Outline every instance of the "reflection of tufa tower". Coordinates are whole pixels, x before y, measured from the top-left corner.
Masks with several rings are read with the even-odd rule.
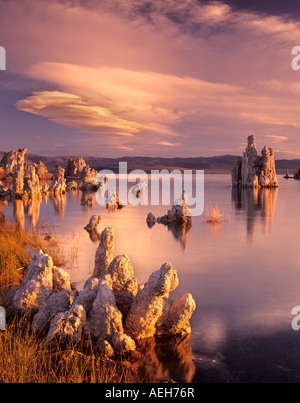
[[[242,157],[238,157],[236,164],[232,169],[232,185],[235,187],[257,188],[266,187],[270,188],[273,187],[278,187],[278,184],[275,167],[274,152],[272,148],[264,146],[259,156],[256,149],[255,138],[254,134],[247,137],[248,143],[245,151]]]
[[[264,232],[272,232],[272,226],[278,189],[274,188],[260,189],[256,188],[252,189],[246,189],[239,187],[232,187],[232,201],[234,202],[236,210],[245,211],[247,222],[247,232],[249,241],[253,239],[256,224],[260,221],[262,222]]]

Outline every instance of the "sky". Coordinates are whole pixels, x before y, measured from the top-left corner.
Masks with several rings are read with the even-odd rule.
[[[274,147],[276,158],[300,158],[300,72],[291,68],[293,46],[300,46],[300,6],[296,1],[260,0],[205,1],[197,0],[0,0],[0,45],[6,50],[6,71],[0,71],[0,151],[26,147],[29,153],[52,156],[65,155],[76,155],[104,157],[137,156],[168,157],[188,157],[221,155],[225,154],[240,155],[245,147],[248,134],[255,134],[258,150],[265,145]]]

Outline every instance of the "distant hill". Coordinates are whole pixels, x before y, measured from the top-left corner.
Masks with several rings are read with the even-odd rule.
[[[109,169],[115,172],[119,171],[119,162],[124,161],[128,162],[128,171],[135,169],[141,169],[147,172],[156,169],[160,170],[165,169],[171,170],[176,169],[201,169],[213,171],[230,171],[236,160],[236,156],[224,155],[225,156],[207,157],[181,158],[180,157],[172,158],[148,157],[129,157],[125,156],[120,158],[108,158],[84,157],[86,163],[96,170]],[[27,157],[31,162],[37,162],[40,160],[46,165],[49,171],[53,171],[57,163],[65,168],[67,165],[68,158],[75,158],[75,156],[46,157],[28,154]]]
[[[229,155],[221,155],[223,156],[203,157],[182,158],[180,157],[172,158],[150,157],[130,157],[126,156],[118,158],[102,158],[85,156],[84,158],[87,164],[96,170],[109,169],[115,172],[118,172],[120,161],[127,161],[128,165],[128,171],[135,169],[141,169],[147,172],[156,169],[162,170],[163,169],[171,170],[176,169],[193,169],[204,170],[212,172],[230,172],[233,165],[235,164],[237,156]],[[79,156],[69,156],[49,157],[32,154],[26,154],[26,159],[33,163],[37,162],[41,160],[47,167],[50,172],[54,171],[57,164],[65,168],[67,165],[68,158],[75,158]],[[296,169],[300,168],[300,159],[295,159],[289,160],[285,159],[276,160],[276,169],[279,174],[284,173],[287,169],[292,174]],[[0,152],[0,160],[2,157],[3,152]]]

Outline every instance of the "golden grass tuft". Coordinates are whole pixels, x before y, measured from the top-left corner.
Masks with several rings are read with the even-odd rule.
[[[224,213],[223,208],[221,209],[219,208],[217,203],[214,204],[210,203],[205,207],[205,222],[208,223],[215,224],[219,224],[223,222],[228,222],[230,217]]]
[[[25,270],[34,254],[40,249],[42,249],[44,253],[50,254],[52,256],[54,264],[59,266],[64,264],[63,260],[60,258],[61,252],[61,245],[57,242],[47,242],[39,229],[33,231],[19,226],[15,223],[7,222],[2,222],[0,228],[0,289],[7,289],[13,286],[18,286],[24,277]]]

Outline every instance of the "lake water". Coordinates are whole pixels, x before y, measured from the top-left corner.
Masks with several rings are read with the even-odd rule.
[[[197,307],[191,319],[192,335],[184,340],[175,339],[166,344],[165,340],[149,341],[139,348],[145,353],[148,366],[152,366],[154,377],[171,377],[176,380],[192,382],[300,382],[300,333],[291,329],[292,308],[300,304],[300,249],[299,245],[300,211],[300,181],[279,178],[279,189],[243,190],[232,189],[230,175],[209,175],[205,174],[205,203],[217,203],[229,217],[229,221],[218,225],[204,223],[204,216],[192,217],[192,228],[173,231],[162,224],[156,224],[151,228],[147,227],[146,216],[150,210],[155,216],[165,215],[168,206],[130,206],[111,212],[94,202],[92,207],[82,206],[81,201],[89,195],[79,191],[70,192],[59,198],[45,198],[41,203],[24,205],[22,201],[9,203],[2,206],[2,214],[27,225],[35,226],[40,222],[49,224],[67,248],[75,248],[78,253],[69,270],[72,282],[80,289],[93,270],[95,253],[98,243],[91,240],[87,232],[83,228],[94,214],[103,216],[99,231],[110,225],[116,232],[115,255],[126,253],[130,256],[139,283],[145,282],[153,271],[159,269],[164,262],[171,262],[178,273],[179,287],[170,295],[176,299],[188,291],[194,296]]]

